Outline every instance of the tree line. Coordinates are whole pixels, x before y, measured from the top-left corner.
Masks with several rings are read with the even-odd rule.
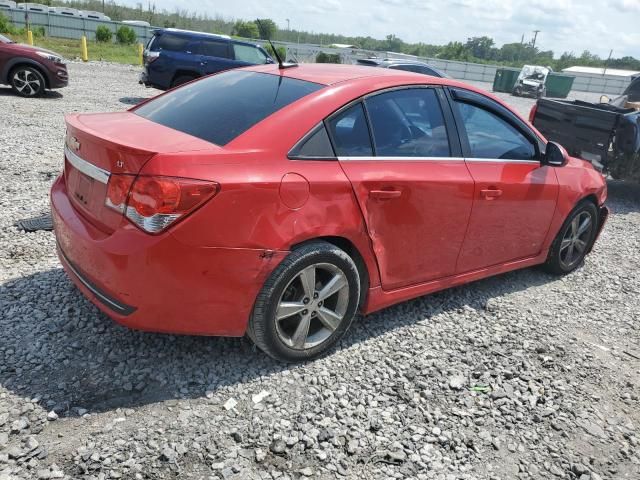
[[[353,45],[359,48],[373,51],[402,53],[424,57],[497,64],[520,67],[524,64],[536,64],[550,66],[556,71],[575,65],[640,70],[640,60],[630,56],[618,58],[604,59],[586,50],[579,54],[572,52],[565,52],[555,59],[553,50],[541,50],[531,42],[524,41],[504,44],[498,48],[491,36],[469,37],[466,42],[452,41],[445,45],[438,45],[423,43],[407,43],[392,33],[383,39],[377,39],[370,37],[338,35],[283,28],[270,19],[230,21],[219,15],[210,16],[205,13],[194,13],[182,8],[171,12],[164,9],[158,10],[153,2],[138,3],[136,7],[130,7],[119,5],[113,0],[105,2],[101,0],[41,0],[41,3],[56,6],[66,6],[83,10],[104,11],[113,20],[144,20],[155,26],[180,28],[232,35],[246,38],[265,39],[324,45],[339,44]]]

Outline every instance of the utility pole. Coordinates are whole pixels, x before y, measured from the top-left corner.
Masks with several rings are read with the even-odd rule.
[[[613,50],[614,49],[611,49],[608,57],[605,63],[605,66],[603,72],[603,76],[606,75],[606,70],[607,72],[608,65],[612,56]]]
[[[287,30],[290,30],[290,19],[287,18],[286,20],[287,22]]]
[[[534,37],[532,41],[532,48],[535,48],[536,40],[537,40],[537,36],[540,31],[541,30],[534,30],[533,33],[534,33]]]

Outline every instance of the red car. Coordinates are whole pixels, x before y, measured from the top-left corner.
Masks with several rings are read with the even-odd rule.
[[[10,85],[17,94],[24,97],[34,97],[42,95],[46,89],[62,88],[68,85],[68,74],[66,65],[62,57],[54,52],[37,47],[17,43],[0,34],[0,84]]]
[[[64,172],[52,186],[51,199],[60,261],[79,289],[106,314],[125,326],[150,331],[207,335],[248,336],[270,356],[289,361],[312,358],[326,351],[346,332],[358,310],[365,315],[395,303],[504,272],[540,264],[560,275],[578,268],[595,241],[607,216],[605,180],[588,162],[569,157],[559,145],[546,141],[532,126],[495,97],[458,81],[393,70],[356,66],[308,64],[286,69],[268,65],[224,72],[184,85],[122,113],[68,115]]]

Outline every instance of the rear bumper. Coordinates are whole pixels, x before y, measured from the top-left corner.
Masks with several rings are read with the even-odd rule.
[[[155,236],[147,235],[123,219],[122,226],[109,235],[97,229],[72,206],[67,196],[64,180],[61,176],[54,184],[51,191],[52,213],[60,260],[69,277],[87,298],[112,319],[127,327],[148,331],[185,334],[233,336],[243,336],[256,297],[266,278],[288,252],[271,252],[266,256],[264,250],[202,247],[188,246],[177,240],[171,233]]]

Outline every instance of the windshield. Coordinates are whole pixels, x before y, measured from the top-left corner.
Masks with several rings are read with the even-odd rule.
[[[233,70],[199,80],[165,94],[135,109],[134,113],[149,120],[218,145],[225,145],[256,124],[282,108],[322,88],[323,85],[276,75],[246,71]]]
[[[4,36],[0,34],[0,43],[6,43],[10,44],[11,43],[15,43],[15,42]]]

